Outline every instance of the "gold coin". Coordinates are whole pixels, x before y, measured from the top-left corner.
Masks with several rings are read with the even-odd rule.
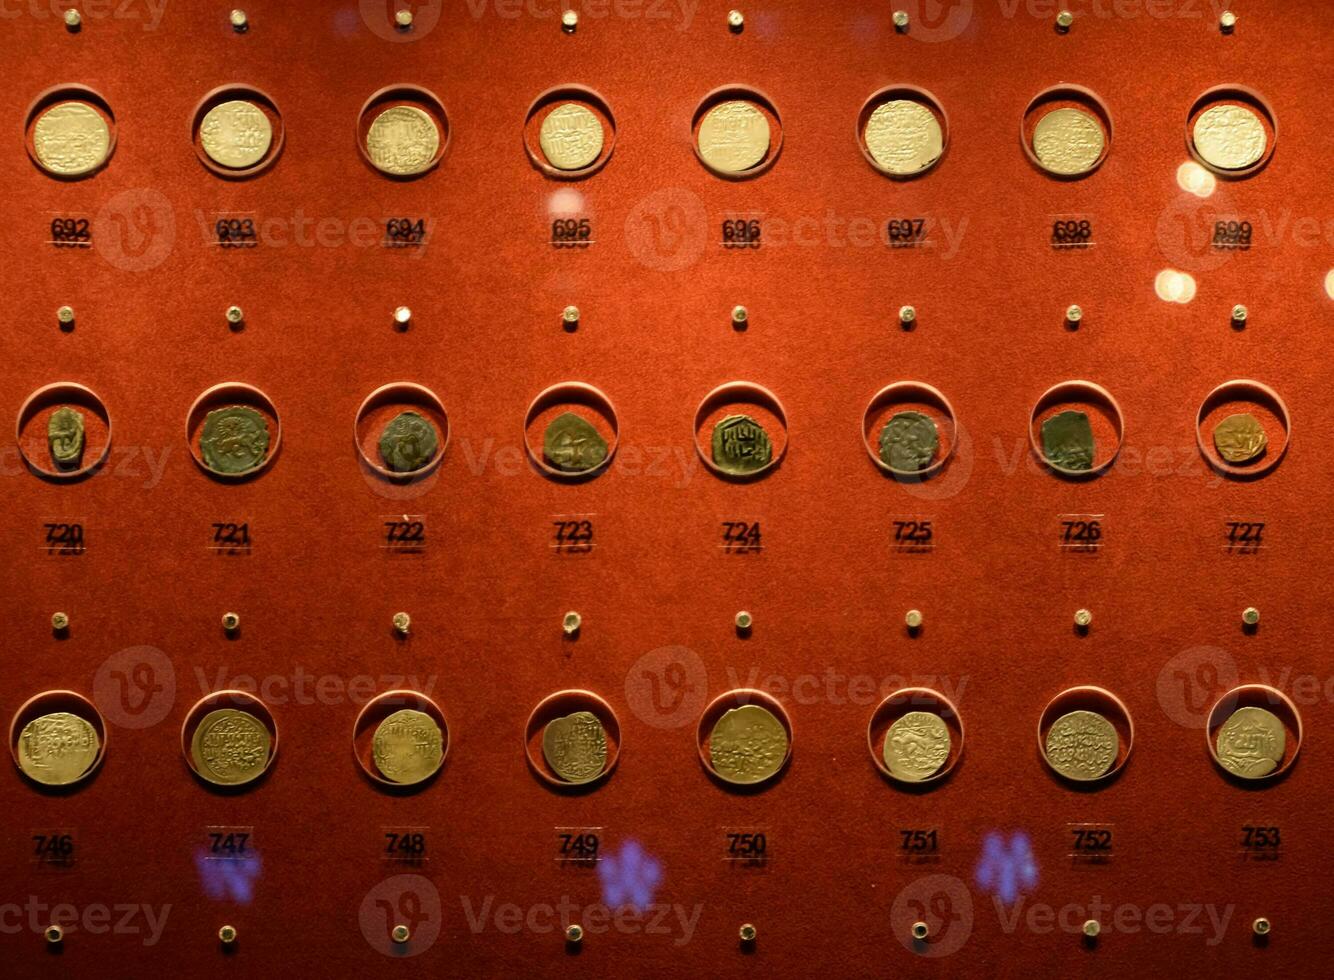
[[[1047,733],[1045,754],[1048,762],[1058,773],[1072,780],[1087,781],[1099,779],[1111,769],[1118,755],[1119,739],[1116,730],[1108,720],[1098,713],[1085,710],[1077,710],[1061,716],[1052,725]]]
[[[564,103],[553,110],[543,119],[540,129],[539,142],[544,155],[552,166],[565,171],[581,170],[595,162],[601,154],[604,144],[604,130],[598,117],[586,107],[575,103]]]
[[[218,709],[208,713],[195,729],[191,750],[196,771],[208,782],[221,785],[238,785],[251,781],[263,773],[268,764],[271,746],[271,736],[264,724],[252,714],[238,709]]]
[[[253,103],[241,100],[232,100],[220,104],[207,111],[200,125],[200,140],[205,153],[215,162],[222,166],[234,169],[248,168],[262,161],[268,152],[272,141],[272,126],[266,114]]]
[[[39,163],[48,172],[64,176],[72,176],[86,174],[100,167],[106,160],[110,147],[110,132],[104,117],[85,102],[68,101],[56,104],[42,112],[36,121],[33,131],[33,145]]]
[[[885,102],[876,108],[866,123],[864,137],[867,148],[876,163],[890,173],[899,176],[907,176],[918,173],[932,166],[939,158],[943,150],[943,134],[941,126],[934,113],[924,105],[915,101],[903,99]]]
[[[1263,427],[1255,417],[1248,413],[1240,413],[1229,416],[1218,423],[1213,432],[1214,445],[1220,455],[1227,463],[1244,464],[1254,461],[1263,455],[1267,446],[1267,436]]]
[[[1279,718],[1264,708],[1250,706],[1237,709],[1220,728],[1216,737],[1216,750],[1219,761],[1228,770],[1241,778],[1258,779],[1272,773],[1283,758],[1286,746],[1286,732]]]
[[[435,773],[443,762],[443,737],[440,727],[430,715],[414,709],[402,709],[391,714],[380,723],[373,737],[373,756],[377,769],[385,778],[397,783],[410,784],[421,782]]]
[[[715,723],[710,738],[710,758],[713,771],[726,781],[741,784],[754,784],[768,779],[780,770],[787,756],[789,742],[786,730],[772,712],[758,705],[744,705],[729,710]]]
[[[896,720],[890,727],[885,737],[883,751],[884,762],[892,775],[901,780],[912,782],[924,781],[938,773],[947,760],[951,745],[949,729],[939,715],[923,711],[911,711]]]
[[[608,748],[605,731],[598,717],[589,711],[581,711],[554,719],[545,726],[542,743],[543,754],[547,763],[560,779],[573,784],[589,782],[602,774],[606,765]]]
[[[1237,170],[1248,168],[1256,163],[1263,157],[1267,147],[1267,136],[1264,125],[1254,111],[1244,106],[1233,104],[1211,106],[1197,118],[1193,128],[1193,140],[1196,151],[1207,164],[1218,169]]]
[[[707,113],[698,130],[697,143],[701,157],[713,169],[726,173],[743,173],[763,162],[769,152],[771,135],[768,121],[763,113],[753,104],[743,101],[728,101],[714,107]]]
[[[29,778],[46,785],[67,785],[75,782],[85,775],[96,759],[100,748],[100,743],[95,729],[86,719],[68,712],[57,712],[35,718],[24,726],[19,735],[18,754],[20,768]]]
[[[1105,136],[1101,125],[1095,116],[1083,110],[1069,107],[1055,109],[1047,113],[1038,121],[1032,136],[1032,148],[1043,168],[1058,175],[1069,176],[1090,172],[1102,157],[1105,146]]]
[[[399,105],[385,109],[375,117],[366,135],[367,153],[375,167],[385,173],[398,176],[419,174],[428,169],[435,159],[440,143],[440,134],[435,122],[429,114],[418,108],[406,105]]]

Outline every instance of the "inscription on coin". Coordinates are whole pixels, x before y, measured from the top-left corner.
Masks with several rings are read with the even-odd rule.
[[[1225,104],[1210,107],[1195,120],[1192,137],[1195,148],[1206,163],[1218,169],[1237,170],[1248,168],[1262,159],[1267,148],[1267,136],[1265,128],[1257,114],[1247,107],[1234,104]]]
[[[588,782],[600,776],[605,769],[608,749],[605,731],[598,717],[589,711],[581,711],[551,720],[544,728],[542,744],[543,755],[548,765],[560,779],[573,784]]]
[[[240,475],[255,469],[264,461],[269,447],[270,437],[267,420],[257,411],[246,406],[230,406],[209,412],[205,419],[200,444],[202,458],[207,468],[216,473],[227,475]]]
[[[82,777],[97,758],[100,744],[96,731],[86,719],[68,712],[55,712],[35,718],[27,723],[20,732],[18,744],[18,759],[21,770],[30,778],[45,785],[68,785]]]
[[[1119,747],[1119,740],[1116,730],[1106,718],[1094,711],[1078,710],[1063,715],[1052,724],[1046,737],[1046,760],[1057,772],[1072,780],[1087,781],[1099,779],[1110,770],[1116,759]]]
[[[1083,411],[1066,410],[1046,419],[1042,425],[1043,450],[1044,458],[1056,468],[1073,471],[1087,471],[1092,469],[1095,455],[1095,442],[1089,418]]]
[[[1248,706],[1237,709],[1220,728],[1216,737],[1216,750],[1219,760],[1224,767],[1241,778],[1254,779],[1263,777],[1274,771],[1284,756],[1286,745],[1286,732],[1279,717],[1260,707]]]
[[[581,170],[595,162],[603,150],[604,134],[601,122],[591,110],[576,103],[565,103],[552,110],[543,120],[540,128],[539,143],[545,157],[552,166],[565,171]]]
[[[754,104],[743,101],[729,101],[720,104],[708,111],[700,125],[697,136],[697,144],[701,156],[709,166],[721,172],[738,174],[746,172],[763,162],[769,152],[771,137],[770,127],[767,118]]]
[[[890,418],[882,428],[879,439],[879,454],[882,461],[893,470],[916,472],[929,467],[939,448],[939,436],[936,424],[929,416],[915,411],[901,411]]]
[[[398,105],[382,110],[372,122],[366,137],[367,153],[375,167],[385,173],[397,176],[415,175],[424,172],[434,161],[440,145],[440,134],[435,122],[428,113],[414,106]]]
[[[943,150],[943,133],[939,121],[931,110],[921,103],[906,98],[885,102],[876,108],[867,121],[864,132],[866,146],[872,157],[883,169],[897,176],[910,176],[928,168],[938,160]]]
[[[718,719],[712,730],[709,741],[711,766],[714,772],[726,781],[741,784],[752,784],[764,781],[778,772],[787,756],[789,742],[786,730],[772,712],[758,705],[745,705],[729,710]]]
[[[564,412],[553,420],[547,427],[544,434],[543,451],[545,457],[555,468],[564,472],[577,473],[590,471],[598,467],[607,459],[608,445],[594,426],[583,418],[571,412]]]
[[[272,142],[272,126],[264,112],[253,103],[242,100],[233,100],[219,104],[208,111],[201,122],[199,129],[201,145],[208,157],[221,166],[233,169],[243,169],[256,165],[266,157]]]
[[[380,723],[373,737],[372,748],[376,768],[386,779],[405,785],[421,782],[435,773],[443,762],[443,737],[440,727],[430,715],[414,709],[402,709],[391,714]]]
[[[711,441],[712,460],[723,472],[732,475],[748,475],[764,469],[772,463],[773,453],[770,438],[759,422],[747,415],[740,414],[727,416],[716,424],[713,430]]]
[[[438,433],[431,421],[415,411],[408,410],[398,414],[384,427],[379,442],[379,451],[387,468],[395,472],[404,473],[417,471],[429,464],[435,457],[439,447]]]
[[[197,772],[207,781],[221,785],[236,785],[248,782],[262,774],[268,764],[271,747],[271,736],[267,728],[253,714],[237,709],[218,709],[208,713],[197,726],[192,741],[192,758]]]
[[[1246,464],[1259,459],[1264,453],[1267,447],[1267,436],[1261,423],[1250,413],[1240,413],[1231,415],[1219,422],[1213,433],[1214,444],[1219,454],[1226,462],[1236,464]]]
[[[949,729],[939,716],[930,712],[912,711],[903,715],[892,724],[885,736],[883,754],[885,765],[897,779],[913,782],[926,780],[938,773],[947,760],[951,745]]]
[[[69,101],[58,103],[43,111],[36,121],[33,131],[33,146],[39,163],[48,172],[63,176],[78,176],[95,170],[105,162],[110,149],[110,131],[103,116],[85,103]]]
[[[77,469],[81,461],[85,445],[85,427],[82,413],[70,406],[62,406],[54,411],[48,420],[47,432],[49,449],[52,461],[59,470],[72,470]]]
[[[1059,175],[1074,176],[1091,171],[1101,158],[1105,147],[1105,134],[1097,118],[1090,113],[1080,109],[1067,107],[1050,110],[1038,121],[1032,136],[1032,150],[1045,170]]]

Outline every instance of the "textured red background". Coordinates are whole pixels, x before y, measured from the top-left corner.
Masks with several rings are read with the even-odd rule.
[[[1237,34],[1221,37],[1207,2],[1089,6],[1068,37],[1051,30],[1052,9],[980,0],[958,38],[892,32],[889,2],[759,0],[733,37],[721,3],[655,20],[651,4],[589,9],[575,37],[521,7],[457,3],[410,44],[379,37],[354,3],[249,1],[250,34],[232,34],[223,2],[171,2],[156,26],[146,5],[90,5],[82,34],[14,0],[0,22],[7,82],[0,108],[5,353],[0,383],[10,414],[42,383],[78,380],[103,396],[116,426],[111,468],[76,486],[42,483],[5,455],[0,613],[9,665],[0,716],[46,688],[73,688],[114,709],[120,689],[96,672],[118,650],[148,644],[174,665],[170,712],[147,729],[114,724],[98,777],[71,796],[39,795],[14,771],[0,781],[3,901],[171,905],[162,940],[71,932],[57,958],[28,927],[0,933],[6,973],[120,976],[386,972],[782,975],[986,972],[991,975],[1322,974],[1331,904],[1325,826],[1334,767],[1323,738],[1332,717],[1328,362],[1331,132],[1322,103],[1333,82],[1334,6],[1240,1]],[[634,838],[662,864],[656,902],[703,907],[692,935],[591,934],[576,961],[553,932],[469,928],[464,906],[600,901],[596,873],[556,866],[553,827],[597,824],[612,851]],[[694,713],[654,715],[640,657],[673,644],[699,654],[692,700],[775,676],[797,733],[790,770],[766,792],[738,796],[711,783],[695,758]],[[383,794],[356,769],[350,739],[362,695],[298,705],[291,677],[416,676],[445,710],[453,740],[441,778],[413,796]],[[1224,936],[1108,932],[1095,951],[1065,932],[1006,931],[989,897],[971,884],[983,834],[1029,833],[1040,875],[1029,902],[1232,906]],[[202,693],[244,676],[266,678],[283,745],[273,773],[252,791],[226,797],[200,787],[180,757],[179,724]],[[1233,664],[1240,681],[1267,681],[1300,698],[1307,741],[1289,779],[1251,790],[1220,778],[1195,727]],[[351,435],[364,395],[395,379],[428,384],[447,406],[454,436],[436,483],[405,501],[360,475]],[[1186,113],[1198,94],[1225,81],[1255,86],[1279,113],[1281,139],[1269,168],[1202,201],[1177,189]],[[920,683],[955,694],[968,734],[954,777],[925,794],[891,788],[867,758],[864,729],[885,684]],[[899,378],[929,381],[950,397],[968,439],[942,478],[914,491],[883,478],[859,444],[862,409],[875,390]],[[583,485],[552,484],[521,463],[523,412],[538,390],[567,378],[600,385],[619,409],[622,451],[607,473]],[[537,701],[567,686],[595,690],[617,710],[624,740],[618,771],[594,793],[556,795],[526,769],[522,728]],[[1027,464],[1028,407],[1052,383],[1083,376],[1108,386],[1126,411],[1123,460],[1102,480],[1067,484]],[[1049,697],[1083,682],[1111,688],[1133,712],[1137,742],[1122,778],[1094,792],[1074,792],[1043,769],[1032,733]],[[1221,484],[1201,467],[1192,432],[1196,407],[1214,385],[1237,376],[1272,383],[1293,412],[1292,450],[1266,480]],[[766,384],[786,405],[791,446],[780,470],[756,485],[726,485],[695,464],[690,419],[704,393],[733,378]],[[209,481],[188,456],[183,419],[197,393],[226,379],[262,387],[282,413],[283,454],[261,479],[235,487]],[[449,110],[453,142],[440,169],[411,183],[383,180],[355,152],[356,112],[371,92],[398,81],[431,87]],[[68,184],[38,172],[19,140],[30,100],[64,81],[94,86],[116,111],[120,145],[105,172]],[[1102,95],[1117,126],[1109,160],[1091,179],[1057,183],[1031,168],[1016,140],[1023,108],[1039,90],[1068,80]],[[604,171],[573,186],[547,180],[522,152],[524,114],[541,91],[569,82],[597,88],[615,112],[619,141]],[[870,169],[852,138],[858,111],[871,91],[902,81],[934,91],[951,119],[949,154],[928,178],[896,184]],[[368,891],[400,870],[379,858],[384,827],[427,826],[440,937],[401,965],[374,950],[357,917]],[[187,137],[201,95],[230,81],[264,88],[283,112],[287,148],[268,174],[229,184],[202,168]],[[774,169],[754,182],[725,183],[692,155],[689,124],[704,93],[732,82],[763,89],[782,113],[785,147]],[[891,914],[896,894],[934,872],[957,877],[974,891],[968,941],[943,959],[909,952]],[[194,864],[207,825],[252,825],[264,866],[249,904],[208,898]],[[423,253],[352,243],[338,230],[399,215],[430,218],[435,236]],[[597,240],[584,252],[549,246],[548,200],[575,192]],[[1068,822],[1113,823],[1117,853],[1108,867],[1075,867],[1065,853]],[[1257,246],[1225,255],[1174,241],[1222,215],[1255,221]],[[1097,558],[1058,552],[1057,515],[1104,513],[1107,544]],[[426,513],[432,542],[422,556],[387,555],[378,542],[382,517]],[[210,243],[210,223],[228,210],[273,222],[260,248],[225,252]],[[774,859],[762,873],[727,866],[722,827],[764,828]],[[29,835],[57,827],[78,831],[74,870],[34,871]],[[936,248],[889,251],[871,229],[892,217],[933,217]],[[933,555],[895,556],[888,543],[894,515],[930,516],[939,536]],[[595,514],[593,555],[553,555],[551,515]],[[1227,517],[1266,519],[1267,550],[1250,558],[1222,553]],[[759,212],[770,241],[753,253],[720,248],[722,218]],[[896,859],[899,828],[939,828],[941,861],[913,868]],[[1242,824],[1280,824],[1284,856],[1271,865],[1239,857]],[[47,245],[52,214],[102,216],[88,251]],[[1091,216],[1097,246],[1060,254],[1047,245],[1053,215]],[[84,521],[88,553],[59,559],[41,551],[43,522]],[[255,553],[223,558],[207,550],[213,521],[249,521]],[[761,519],[763,555],[723,555],[720,520]],[[1153,276],[1167,266],[1194,272],[1199,295],[1186,307],[1158,301]],[[1183,681],[1175,657],[1200,645],[1219,648]],[[239,950],[225,957],[213,937],[223,921],[240,929]],[[399,608],[412,612],[413,638],[396,642],[388,623]],[[69,638],[53,638],[47,620],[57,607],[73,617]],[[1255,636],[1241,632],[1240,609],[1253,603],[1265,617]],[[1254,915],[1276,923],[1267,949],[1250,941]],[[585,617],[576,643],[559,636],[566,608]],[[754,954],[737,950],[739,922],[760,927]],[[1096,614],[1086,638],[1069,626],[1080,605]],[[900,627],[910,606],[927,616],[918,638]],[[559,328],[567,303],[584,311],[578,333]],[[731,627],[741,607],[757,617],[748,640]],[[1244,333],[1227,325],[1234,302],[1252,310]],[[391,329],[391,309],[412,306],[412,330]],[[1087,313],[1077,333],[1060,322],[1071,301]],[[74,305],[77,329],[61,334],[53,313]],[[244,622],[233,641],[217,625],[229,608]],[[243,333],[223,323],[229,303],[246,309]],[[916,331],[897,328],[902,303],[918,307]],[[730,329],[734,304],[750,308],[749,330]]]

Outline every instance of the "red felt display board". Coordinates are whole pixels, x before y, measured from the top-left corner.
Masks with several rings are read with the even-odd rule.
[[[1330,506],[1331,163],[1334,5],[1240,0],[1231,36],[1207,0],[1072,4],[1074,28],[1058,33],[1053,2],[902,2],[912,26],[896,34],[889,0],[746,0],[744,31],[727,30],[727,4],[576,0],[578,31],[562,33],[554,0],[417,2],[413,34],[394,34],[385,2],[248,0],[245,35],[215,1],[84,3],[83,30],[71,34],[44,0],[0,9],[5,94],[0,101],[1,410],[10,432],[28,395],[53,381],[86,385],[107,406],[113,445],[97,476],[59,483],[29,473],[14,443],[2,454],[2,720],[39,692],[72,689],[98,705],[106,726],[105,761],[75,792],[39,793],[14,767],[0,782],[0,954],[6,975],[808,975],[1320,975],[1325,973],[1333,686]],[[203,696],[250,686],[271,710],[282,748],[266,780],[241,793],[217,793],[194,778],[181,751],[181,724]],[[710,780],[697,758],[696,723],[712,698],[745,686],[769,690],[792,719],[792,758],[781,779],[741,794]],[[1300,756],[1283,779],[1247,787],[1218,772],[1200,726],[1222,692],[1243,683],[1270,684],[1294,700],[1305,727]],[[416,793],[391,793],[364,776],[353,750],[357,713],[376,692],[415,687],[439,704],[451,736],[444,771]],[[957,768],[932,788],[906,792],[876,771],[865,733],[881,697],[902,686],[932,687],[958,705],[966,738]],[[1225,83],[1260,92],[1279,121],[1268,166],[1202,199],[1178,186],[1192,104]],[[1098,479],[1068,482],[1038,466],[1028,446],[1029,410],[1048,387],[1073,378],[1104,385],[1125,413],[1121,457]],[[1196,447],[1195,413],[1214,386],[1242,377],[1270,384],[1290,409],[1291,443],[1283,462],[1259,481],[1220,479]],[[571,484],[536,473],[524,451],[524,413],[541,390],[567,380],[597,385],[616,408],[620,447],[604,474]],[[1134,719],[1134,749],[1116,780],[1074,789],[1043,766],[1034,732],[1050,699],[1079,684],[1114,692]],[[525,723],[539,701],[564,689],[595,692],[619,719],[617,769],[592,791],[559,793],[529,769]],[[934,385],[957,414],[953,458],[934,480],[905,486],[877,470],[862,444],[863,413],[877,390],[904,379]],[[710,390],[740,379],[771,390],[787,414],[786,457],[764,480],[729,484],[700,465],[691,427]],[[357,408],[382,384],[423,384],[445,406],[451,442],[433,478],[403,488],[361,468]],[[213,481],[191,459],[186,417],[198,395],[224,381],[261,388],[282,422],[281,453],[258,479]],[[40,93],[68,83],[92,87],[114,112],[118,144],[106,168],[84,180],[56,181],[30,161],[20,136]],[[358,111],[381,88],[426,87],[448,112],[450,144],[438,168],[417,180],[387,180],[357,153]],[[857,117],[871,94],[897,84],[932,92],[949,118],[946,157],[924,178],[895,182],[871,168],[856,142]],[[1092,177],[1056,181],[1030,164],[1019,142],[1026,105],[1058,83],[1097,92],[1114,122],[1110,155]],[[224,84],[262,89],[280,114],[285,147],[266,173],[229,182],[202,166],[190,139],[199,100]],[[541,95],[564,85],[592,88],[615,119],[616,147],[603,169],[581,181],[553,180],[525,152],[525,118]],[[694,156],[690,127],[705,96],[730,85],[764,93],[782,124],[782,155],[756,180],[720,180]],[[1015,861],[1021,905],[999,905],[978,863],[989,833],[1031,842],[1033,875]],[[599,868],[557,862],[560,827],[601,828]],[[1059,547],[1061,515],[1101,515],[1102,546],[1092,555]],[[210,827],[250,828],[251,861],[205,861]],[[384,860],[385,833],[425,827],[429,858],[418,867]],[[425,515],[425,551],[396,555],[382,541],[391,516]],[[1071,824],[1112,828],[1110,861],[1071,860]],[[769,861],[760,869],[726,861],[727,830],[766,835]],[[592,553],[563,555],[552,543],[560,514],[592,522]],[[894,520],[931,520],[935,547],[923,555],[894,548]],[[239,214],[257,222],[257,248],[220,248],[213,223]],[[553,248],[552,213],[589,219],[590,246]],[[33,836],[70,834],[73,867],[35,864]],[[426,247],[384,248],[385,221],[426,219]],[[886,222],[928,218],[927,246],[887,248]],[[761,524],[762,553],[727,554],[725,521]],[[91,248],[52,246],[51,220],[90,218]],[[1258,554],[1227,553],[1227,521],[1265,523]],[[1195,278],[1191,303],[1162,302],[1153,285],[1164,268]],[[1054,220],[1090,220],[1092,248],[1053,249]],[[46,524],[82,524],[84,554],[49,554]],[[759,249],[724,249],[724,219],[759,219]],[[215,522],[249,525],[250,554],[212,551]],[[1251,222],[1249,250],[1210,247],[1216,220]],[[1279,827],[1276,861],[1244,853],[1245,826]],[[936,830],[935,860],[905,861],[901,831]],[[49,950],[40,931],[62,905],[63,948]],[[587,928],[578,953],[563,943],[562,914]],[[915,949],[906,929],[923,916],[934,933]],[[646,906],[639,918],[604,911],[627,897]],[[416,927],[405,947],[387,941],[400,918]],[[1090,915],[1104,926],[1096,946],[1077,933]],[[1250,935],[1257,916],[1274,923],[1267,945]],[[583,616],[577,639],[561,633],[567,610]],[[1087,636],[1071,626],[1077,608],[1094,612]],[[400,609],[413,618],[407,640],[390,627]],[[215,937],[224,922],[240,933],[230,952]],[[737,943],[743,921],[759,929],[752,950]],[[1251,311],[1244,330],[1228,324],[1235,303]]]

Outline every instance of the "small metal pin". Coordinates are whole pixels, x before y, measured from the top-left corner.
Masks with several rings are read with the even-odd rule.
[[[1243,624],[1248,627],[1254,627],[1258,625],[1260,621],[1260,611],[1255,607],[1248,607],[1243,610],[1242,617]]]
[[[922,612],[916,609],[909,609],[905,615],[905,625],[909,630],[914,632],[918,630],[922,627],[924,620]]]
[[[240,623],[240,619],[239,615],[233,612],[225,612],[221,620],[223,629],[228,633],[234,633],[239,629]]]
[[[1093,620],[1093,615],[1091,611],[1085,608],[1081,608],[1074,613],[1074,625],[1082,632],[1088,630]]]
[[[911,934],[913,939],[920,942],[926,940],[929,935],[929,926],[923,921],[915,921],[911,927]]]
[[[48,944],[57,945],[63,942],[64,935],[62,927],[55,924],[51,924],[45,928],[43,934]]]
[[[1072,329],[1077,328],[1082,322],[1084,315],[1082,308],[1078,305],[1072,304],[1067,309],[1065,315],[1065,321],[1067,326]]]
[[[227,308],[225,312],[225,317],[228,323],[233,326],[240,326],[244,321],[244,314],[242,308],[236,305],[232,305]]]
[[[401,636],[406,636],[410,633],[411,621],[410,615],[406,612],[396,612],[392,618],[392,624],[395,632]]]
[[[1249,314],[1247,306],[1239,304],[1233,307],[1231,313],[1231,325],[1237,329],[1242,329],[1247,325]]]
[[[404,924],[399,924],[394,926],[391,932],[391,937],[394,943],[401,945],[407,943],[411,936],[411,932],[408,926]]]
[[[70,623],[70,618],[66,613],[58,611],[52,614],[51,619],[51,626],[53,630],[58,633],[66,631],[69,627]]]
[[[1067,33],[1073,24],[1074,20],[1074,16],[1071,12],[1063,10],[1058,13],[1056,20],[1056,28],[1059,33]]]
[[[236,941],[237,937],[237,931],[235,927],[226,923],[218,931],[218,938],[221,943],[225,945],[230,945]]]
[[[561,24],[562,30],[566,33],[574,33],[578,27],[579,18],[578,13],[573,10],[565,10],[561,17]]]
[[[738,305],[733,308],[731,315],[731,321],[735,329],[744,329],[748,326],[749,318],[748,309],[744,306]]]
[[[898,315],[901,327],[906,330],[910,330],[915,326],[917,319],[917,313],[914,307],[910,305],[905,305],[900,308]]]
[[[1219,18],[1219,29],[1224,34],[1231,34],[1235,29],[1237,22],[1237,15],[1233,12],[1229,10],[1222,12]]]
[[[75,322],[75,311],[71,306],[65,305],[58,308],[57,313],[57,320],[62,329],[71,329]]]
[[[406,32],[411,29],[413,22],[413,14],[411,10],[405,9],[401,9],[395,12],[394,20],[396,28],[400,31]]]
[[[749,633],[753,626],[753,615],[748,611],[743,610],[737,612],[734,620],[736,630],[740,633]]]
[[[230,11],[229,20],[232,27],[236,33],[245,33],[249,26],[247,14],[244,10],[238,8]]]
[[[584,937],[584,930],[582,926],[576,923],[572,923],[566,927],[564,934],[567,943],[573,945],[577,945],[581,943]]]
[[[730,10],[727,16],[727,21],[729,29],[734,33],[740,33],[744,27],[744,16],[740,10]]]
[[[78,10],[72,8],[65,11],[63,17],[64,23],[67,29],[71,32],[78,32],[82,26],[82,16]]]
[[[1252,930],[1254,935],[1258,937],[1266,937],[1271,931],[1272,925],[1269,919],[1264,917],[1258,917],[1252,921]]]
[[[562,628],[563,632],[566,636],[573,637],[579,633],[582,625],[582,617],[577,611],[569,611],[564,614],[562,621]]]
[[[401,330],[405,330],[410,326],[412,318],[412,312],[410,308],[406,306],[397,306],[393,312],[393,319],[396,326]]]
[[[756,926],[750,923],[745,923],[740,926],[738,935],[741,943],[746,945],[753,944],[757,938],[757,930]]]
[[[580,309],[576,306],[571,305],[564,308],[562,312],[562,321],[565,328],[571,331],[576,330],[580,323]]]
[[[899,33],[904,33],[908,30],[910,21],[908,12],[904,10],[895,10],[892,18],[895,29]]]

